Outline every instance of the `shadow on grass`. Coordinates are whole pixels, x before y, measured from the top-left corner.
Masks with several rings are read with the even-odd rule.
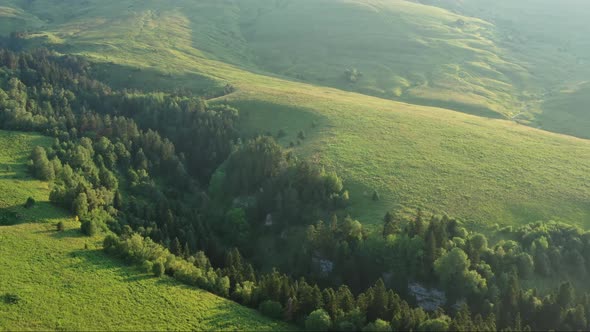
[[[438,100],[434,100],[422,98],[412,97],[400,98],[387,98],[394,100],[407,103],[412,104],[430,107],[442,108],[472,115],[494,119],[506,119],[506,117],[500,113],[492,110],[488,108],[482,106],[470,105],[457,102]]]
[[[15,205],[4,208],[0,208],[0,226],[8,226],[25,223],[52,222],[59,219],[66,219],[70,217],[67,212],[53,205],[49,202],[37,202],[32,206],[28,208],[24,207],[24,201],[22,205]]]
[[[142,270],[137,264],[129,262],[121,258],[109,255],[101,249],[79,249],[70,252],[69,256],[73,258],[81,259],[89,270],[107,270],[113,272],[123,280],[127,282],[138,282],[149,279],[156,278],[153,275]],[[79,263],[74,265],[77,265],[75,266],[79,267]]]
[[[51,230],[48,230],[47,233],[52,233],[52,237],[57,238],[55,239],[76,238],[82,238],[87,237],[81,232],[80,228],[73,228],[62,231],[58,231],[57,229],[57,225],[55,225],[55,228]]]
[[[110,63],[94,63],[92,67],[92,77],[108,85],[112,88],[117,90],[132,89],[145,92],[188,93],[199,95],[206,95],[218,90],[223,90],[223,86],[215,81],[205,76],[199,75],[194,73],[174,74],[150,68],[141,68]]]
[[[247,136],[254,137],[263,134],[275,136],[280,143],[288,146],[290,142],[295,143],[300,140],[298,136],[299,132],[303,132],[305,136],[304,142],[318,138],[324,129],[332,125],[327,118],[310,109],[302,107],[257,100],[226,100],[223,98],[212,103],[226,103],[238,109],[240,116],[240,128],[243,134]],[[283,132],[282,137],[278,137],[279,130]]]
[[[16,174],[12,173],[13,174],[0,174],[0,180],[10,180],[27,179],[25,178],[27,177]]]

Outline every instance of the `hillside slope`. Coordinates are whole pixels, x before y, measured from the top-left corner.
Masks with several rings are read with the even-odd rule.
[[[0,249],[0,330],[244,330],[265,330],[290,329],[286,324],[272,321],[251,310],[207,292],[182,285],[169,278],[158,279],[104,255],[101,250],[100,238],[81,237],[78,224],[66,213],[47,203],[49,190],[46,183],[28,178],[25,172],[25,163],[32,148],[37,145],[49,145],[50,139],[36,135],[0,131]],[[22,299],[16,304],[9,304],[4,301],[5,294],[16,294]],[[33,208],[25,209],[22,204],[31,196],[38,202]],[[56,224],[62,220],[66,226],[66,231],[61,233],[56,232]]]
[[[378,224],[386,210],[402,211],[419,208],[448,213],[473,222],[500,223],[521,223],[554,218],[586,225],[590,219],[590,165],[586,162],[590,156],[590,142],[538,130],[509,121],[477,117],[444,109],[419,106],[289,80],[261,71],[256,65],[257,58],[248,45],[247,35],[240,18],[252,16],[236,2],[176,0],[172,5],[154,1],[88,1],[84,3],[52,0],[32,3],[21,8],[44,23],[30,39],[45,43],[62,51],[86,56],[111,68],[104,76],[114,81],[120,79],[120,72],[125,69],[129,80],[139,77],[148,85],[192,87],[196,90],[213,81],[216,85],[233,84],[239,92],[212,102],[229,102],[240,107],[244,123],[251,132],[285,130],[288,134],[283,143],[295,142],[297,133],[303,129],[308,137],[296,151],[311,157],[340,172],[352,190],[352,213],[364,222]],[[378,190],[383,198],[378,202],[371,202],[372,190]],[[332,1],[348,6],[359,1]],[[74,16],[63,17],[65,5]],[[275,1],[278,7],[287,2]],[[310,7],[316,2],[303,2]]]
[[[263,0],[257,8],[250,2],[239,2],[242,13],[242,32],[252,51],[259,67],[271,72],[314,83],[420,104],[445,106],[467,112],[489,116],[509,116],[521,108],[520,97],[524,92],[517,85],[519,80],[526,79],[529,75],[522,67],[505,57],[504,53],[493,41],[495,31],[493,25],[479,19],[466,17],[433,7],[419,5],[405,1],[329,1],[292,1],[280,1],[273,7]],[[344,71],[353,67],[363,74],[357,78],[347,77]]]
[[[451,10],[466,16],[481,18],[495,26],[495,42],[513,59],[533,75],[533,79],[527,82],[537,87],[538,95],[532,95],[527,109],[523,109],[518,119],[531,119],[531,125],[552,131],[564,133],[584,138],[590,138],[590,112],[585,101],[579,97],[584,89],[583,85],[587,84],[590,76],[590,43],[587,37],[590,32],[588,21],[590,14],[590,2],[582,0],[533,0],[521,1],[499,0],[490,5],[489,1],[483,0],[458,1],[454,0],[420,0],[420,1]],[[572,95],[576,90],[581,90],[580,94]]]

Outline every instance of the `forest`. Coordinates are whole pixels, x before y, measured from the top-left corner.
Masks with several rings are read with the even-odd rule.
[[[380,331],[405,330],[468,331],[582,330],[590,328],[590,293],[585,293],[573,283],[587,278],[590,267],[590,233],[564,223],[550,221],[500,229],[495,237],[477,232],[448,215],[417,212],[410,218],[387,212],[378,231],[369,230],[347,213],[349,192],[339,175],[315,162],[301,158],[277,142],[278,135],[244,135],[239,127],[240,110],[226,105],[211,105],[199,95],[115,89],[93,77],[93,65],[80,57],[59,55],[46,49],[20,52],[6,48],[0,50],[0,129],[41,132],[55,140],[50,148],[38,147],[31,151],[30,170],[35,177],[52,183],[51,202],[72,212],[80,220],[80,231],[86,235],[105,234],[104,251],[128,263],[136,265],[160,278],[166,275],[253,308],[270,317],[291,322],[309,330]],[[423,305],[409,286],[415,283],[444,291],[444,300],[434,308]],[[549,279],[550,286],[536,288],[533,281]],[[14,42],[6,42],[4,46],[15,48]]]

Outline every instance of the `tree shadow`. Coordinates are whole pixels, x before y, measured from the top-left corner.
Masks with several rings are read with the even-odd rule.
[[[112,62],[95,62],[92,66],[92,71],[91,76],[117,90],[131,89],[146,92],[161,92],[170,93],[193,94],[203,96],[211,94],[219,94],[223,89],[223,85],[206,76],[188,72],[182,74],[166,72],[152,68],[142,68],[124,65],[116,64]]]
[[[82,238],[87,237],[81,232],[80,228],[72,228],[61,231],[57,231],[57,224],[55,228],[56,229],[46,231],[46,233],[52,233],[52,235],[51,236],[57,239],[78,238]]]
[[[24,207],[25,202],[21,205],[15,205],[3,208],[0,208],[0,226],[10,226],[25,223],[49,223],[59,219],[67,219],[71,217],[68,212],[51,204],[50,202],[37,202],[32,206],[28,208]]]
[[[138,282],[154,278],[153,274],[142,271],[140,267],[133,263],[128,262],[121,258],[109,255],[100,249],[79,249],[70,252],[67,256],[83,261],[80,263],[75,263],[76,267],[83,265],[88,269],[93,270],[108,270],[113,272],[125,282]],[[93,238],[87,238],[90,240]]]
[[[16,179],[21,178],[21,175],[17,171],[22,169],[22,165],[14,163],[0,163],[0,179]]]

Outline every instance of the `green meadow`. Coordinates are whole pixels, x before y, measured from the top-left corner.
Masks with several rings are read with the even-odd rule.
[[[78,223],[68,213],[52,206],[48,201],[49,191],[47,183],[30,179],[26,172],[26,162],[33,147],[37,145],[47,146],[51,140],[38,135],[0,131],[0,218],[6,222],[0,225],[0,324],[0,330],[241,330],[285,330],[293,327],[263,317],[255,311],[201,290],[185,286],[168,277],[155,278],[102,253],[100,237],[89,238],[81,235]],[[26,209],[22,206],[28,197],[32,197],[38,202],[32,208]],[[20,300],[16,303],[8,303],[6,295],[16,295]],[[65,232],[57,232],[56,224],[61,221],[65,224]]]
[[[146,89],[156,86],[171,90],[178,87],[199,92],[231,83],[238,91],[210,103],[229,103],[240,107],[245,133],[286,131],[282,144],[296,143],[298,131],[305,131],[306,139],[294,148],[298,154],[315,160],[341,173],[352,195],[351,215],[368,224],[379,225],[386,210],[404,213],[422,209],[434,212],[444,212],[474,224],[522,224],[539,220],[561,220],[588,227],[590,218],[590,141],[542,130],[537,127],[587,138],[588,112],[561,109],[560,97],[579,106],[584,102],[567,98],[559,84],[539,83],[544,76],[562,82],[568,70],[547,68],[546,62],[561,53],[540,49],[534,35],[528,39],[532,46],[523,50],[508,24],[483,10],[480,2],[472,1],[473,6],[452,7],[443,0],[440,8],[407,1],[200,1],[178,0],[171,4],[158,1],[58,1],[30,2],[13,0],[5,4],[1,13],[16,23],[2,31],[29,29],[31,45],[46,45],[63,52],[85,56],[96,62],[101,78],[114,84],[139,79]],[[343,77],[347,68],[357,68],[363,75],[355,84]],[[373,190],[380,192],[381,200],[374,203],[371,198]],[[563,66],[577,62],[564,55]],[[508,3],[497,10],[513,13]],[[538,53],[538,62],[522,60]]]

